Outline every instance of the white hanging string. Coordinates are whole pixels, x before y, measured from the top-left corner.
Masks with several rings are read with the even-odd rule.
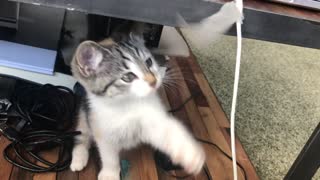
[[[183,33],[187,35],[190,40],[199,48],[208,48],[209,44],[213,42],[217,39],[225,32],[236,22],[237,36],[237,49],[236,62],[233,94],[232,101],[230,125],[231,137],[231,142],[232,160],[233,168],[234,180],[238,180],[237,171],[236,151],[235,144],[235,112],[237,99],[239,78],[240,70],[240,66],[242,43],[242,39],[241,26],[242,22],[243,0],[234,0],[234,2],[225,3],[219,11],[211,16],[203,20],[199,23],[193,24],[187,24],[184,20],[180,14],[177,14],[177,22],[181,25]],[[204,0],[210,2],[214,0],[212,0]]]
[[[235,116],[237,100],[238,89],[240,70],[241,55],[242,45],[242,36],[241,29],[242,19],[241,19],[236,22],[237,36],[237,46],[236,63],[234,81],[234,87],[233,92],[232,103],[230,119],[231,143],[232,158],[233,170],[234,180],[238,180],[237,169],[236,151],[235,138]],[[236,5],[242,15],[243,8],[243,4],[242,0],[235,0]]]

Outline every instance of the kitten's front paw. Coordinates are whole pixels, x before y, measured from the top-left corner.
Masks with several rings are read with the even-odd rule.
[[[205,160],[205,154],[203,149],[201,145],[195,142],[191,141],[186,141],[180,140],[180,142],[175,144],[173,144],[168,148],[171,149],[171,156],[172,160],[174,163],[182,165],[186,172],[192,174],[198,174],[201,170],[204,164]]]
[[[79,145],[80,146],[75,146],[72,153],[72,161],[70,167],[71,171],[81,171],[87,164],[89,158],[89,154],[88,149],[83,146]]]
[[[98,176],[98,180],[120,180],[120,176],[119,173],[113,173],[109,171],[106,171],[102,170],[102,172],[101,170]]]

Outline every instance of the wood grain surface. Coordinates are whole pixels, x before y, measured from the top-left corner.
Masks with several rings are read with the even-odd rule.
[[[222,149],[227,154],[231,155],[230,146],[229,122],[219,103],[217,98],[209,85],[194,57],[193,55],[188,58],[171,57],[168,63],[173,70],[176,83],[175,87],[167,88],[161,87],[159,93],[168,109],[177,107],[192,95],[194,97],[181,109],[173,114],[193,133],[195,137],[214,143]],[[83,171],[77,173],[67,170],[56,173],[46,173],[38,174],[25,171],[11,165],[0,155],[0,180],[53,180],[57,179],[62,180],[87,180],[96,179],[99,168],[100,161],[96,150],[92,150],[88,165]],[[136,180],[173,180],[180,179],[169,175],[184,175],[184,172],[178,171],[164,172],[161,168],[157,167],[153,158],[153,149],[147,145],[143,145],[132,150],[123,153],[122,158],[130,162],[128,176],[123,179]],[[206,153],[206,162],[205,169],[198,175],[185,178],[191,180],[205,180],[209,179],[222,180],[232,180],[233,176],[232,171],[232,162],[222,153],[216,148],[210,145],[202,143]],[[255,180],[259,179],[254,168],[242,146],[237,138],[237,153],[238,161],[243,167],[248,180]],[[43,154],[43,156],[53,162],[56,158],[57,150],[51,150]],[[4,137],[0,136],[0,152],[10,143]],[[244,173],[238,168],[239,179],[244,180]]]

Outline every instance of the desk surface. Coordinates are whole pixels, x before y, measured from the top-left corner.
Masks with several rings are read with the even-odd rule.
[[[34,4],[67,9],[80,11],[88,13],[120,18],[140,21],[158,24],[168,25],[173,26],[177,26],[177,13],[179,13],[187,22],[198,21],[214,13],[218,10],[221,5],[201,0],[133,0],[12,0],[14,1]]]
[[[206,80],[200,68],[195,59],[192,57],[190,58],[172,58],[169,62],[170,66],[176,70],[177,78],[180,79],[179,84],[179,88],[167,89],[160,89],[160,94],[164,102],[168,109],[172,109],[177,107],[190,97],[190,93],[198,94],[179,111],[175,112],[173,115],[179,118],[189,129],[197,137],[214,143],[221,147],[223,151],[230,155],[230,136],[229,131],[230,127],[229,123],[214,94]],[[75,173],[68,169],[58,173],[46,173],[34,174],[12,166],[0,155],[0,174],[1,180],[90,180],[96,179],[99,169],[99,159],[96,152],[92,151],[91,157],[88,165],[83,171]],[[130,165],[127,179],[136,180],[179,180],[175,178],[169,176],[156,166],[153,156],[153,151],[148,147],[144,146],[125,153],[122,159],[128,160]],[[203,171],[197,176],[188,178],[195,180],[206,180],[209,175],[213,179],[232,179],[232,161],[215,148],[208,145],[203,144],[207,156],[206,167],[208,175]],[[259,179],[254,168],[244,150],[238,138],[236,145],[238,162],[242,165],[246,174],[248,180]],[[57,158],[57,151],[53,151],[43,152],[42,156],[53,163]],[[0,153],[10,143],[0,134]],[[238,168],[239,180],[244,180],[244,173]],[[181,176],[180,172],[174,171],[173,175]]]
[[[14,1],[37,4],[46,6],[63,8],[71,10],[76,10],[94,14],[97,14],[121,18],[141,21],[172,26],[177,26],[178,24],[175,18],[178,12],[187,22],[198,21],[212,14],[218,10],[223,3],[231,1],[232,0],[153,0],[12,0]],[[274,3],[267,0],[244,0],[244,7],[248,9],[252,9],[265,12],[313,21],[320,22],[320,11],[314,11],[306,9]]]
[[[222,4],[231,0],[161,0],[98,0],[12,0],[15,1],[45,5],[43,6],[66,8],[96,14],[141,21],[172,26],[176,26],[180,25],[176,21],[177,13],[184,17],[187,22],[198,21],[218,11]],[[245,8],[244,12],[243,37],[263,40],[318,49],[320,48],[320,30],[319,26],[320,20],[320,12],[311,10],[274,3],[267,0],[244,0],[244,4]],[[235,27],[227,34],[235,35]]]

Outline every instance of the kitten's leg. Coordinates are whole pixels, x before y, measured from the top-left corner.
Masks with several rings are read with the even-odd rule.
[[[70,167],[71,171],[81,171],[87,164],[89,157],[89,150],[91,143],[91,139],[90,130],[86,121],[86,116],[84,111],[80,109],[79,114],[78,120],[78,124],[76,129],[77,131],[81,131],[81,134],[75,137],[75,145],[72,152],[72,161]]]
[[[150,144],[161,151],[169,155],[174,163],[182,165],[187,172],[191,174],[196,174],[200,172],[202,168],[205,161],[205,154],[203,150],[201,145],[197,142],[180,122],[176,118],[165,115],[156,115],[158,116],[153,116],[153,120],[147,119],[143,122],[142,138],[145,142]]]
[[[119,150],[118,150],[116,145],[112,145],[107,142],[106,139],[99,137],[94,136],[96,141],[102,164],[102,167],[98,175],[98,180],[120,180],[120,169],[119,154]]]

